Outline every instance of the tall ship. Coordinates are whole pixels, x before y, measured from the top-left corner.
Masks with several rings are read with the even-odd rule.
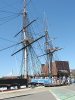
[[[36,76],[40,76],[41,74],[41,66],[40,55],[42,55],[41,53],[45,54],[45,53],[44,49],[41,49],[45,47],[44,46],[45,41],[44,43],[46,37],[44,36],[46,36],[45,33],[41,34],[38,32],[35,33],[33,29],[33,25],[37,22],[38,18],[33,19],[30,21],[28,17],[28,13],[29,13],[27,9],[27,7],[31,1],[27,0],[23,0],[21,1],[23,4],[23,10],[21,10],[18,14],[17,12],[18,17],[20,14],[22,17],[22,26],[21,30],[14,35],[14,38],[20,37],[20,41],[15,44],[2,48],[0,51],[2,51],[14,48],[15,46],[19,46],[21,48],[17,50],[13,53],[10,55],[13,56],[18,55],[20,52],[22,56],[21,55],[22,63],[20,69],[20,74],[18,75],[14,75],[5,76],[1,78],[0,79],[0,87],[7,87],[7,89],[10,89],[12,85],[13,86],[17,86],[19,88],[21,87],[19,86],[26,85],[26,87],[28,87],[28,83],[29,83],[31,78]],[[13,12],[9,11],[7,12],[11,13],[16,14]],[[2,12],[6,12],[8,11],[4,11]],[[6,40],[8,39],[2,38]],[[10,41],[10,39],[7,40]],[[8,22],[10,21],[5,21]],[[12,73],[13,74],[13,70]],[[5,17],[4,18],[5,20]]]
[[[21,62],[22,62],[21,64],[20,71],[19,75],[15,75],[7,76],[0,78],[0,87],[7,87],[7,89],[9,89],[13,86],[17,86],[18,90],[21,86],[25,85],[27,88],[28,86],[31,82],[32,78],[42,77],[44,77],[42,78],[47,77],[51,78],[52,76],[53,69],[52,68],[52,59],[55,52],[61,50],[62,48],[57,47],[53,47],[52,40],[49,35],[48,33],[47,20],[45,17],[44,22],[44,30],[42,32],[38,32],[38,30],[36,31],[33,30],[34,26],[38,27],[34,24],[36,24],[39,19],[40,18],[31,18],[31,22],[28,15],[28,13],[30,13],[27,8],[31,1],[27,0],[21,0],[23,1],[23,5],[22,9],[23,8],[20,12],[21,13],[17,13],[18,17],[20,14],[22,17],[22,25],[21,30],[14,35],[14,38],[20,38],[20,41],[15,44],[9,46],[1,49],[0,51],[2,51],[14,48],[15,47],[19,46],[19,49],[14,51],[11,55],[13,58],[16,55],[20,54],[19,53],[23,56],[17,56],[21,58]],[[45,75],[43,75],[42,71],[43,71],[42,67],[43,63],[42,65],[43,62],[47,70],[47,74]],[[15,12],[11,12],[9,13],[13,13]],[[12,73],[13,75],[13,70]],[[7,20],[6,22],[8,22]]]

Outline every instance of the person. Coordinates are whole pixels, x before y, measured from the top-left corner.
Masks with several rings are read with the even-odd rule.
[[[66,84],[66,77],[64,76],[63,75],[62,84]]]
[[[71,83],[70,77],[67,78],[68,85],[70,85],[70,81]]]
[[[59,79],[59,83],[62,84],[62,77],[60,75]]]

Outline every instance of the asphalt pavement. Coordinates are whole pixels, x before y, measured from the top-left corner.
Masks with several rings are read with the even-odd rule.
[[[23,89],[17,90],[5,92],[0,92],[0,100],[47,100],[45,99],[50,100],[75,100],[75,84],[71,84],[73,85],[66,86],[52,87],[45,87],[41,86],[32,88],[29,88],[25,89],[27,88]]]
[[[2,99],[5,100],[56,100],[50,92],[46,91],[39,93],[35,93],[24,95],[18,97],[14,97],[7,99]]]
[[[49,92],[49,88],[51,87],[43,87],[39,86],[41,87],[37,87],[25,89],[17,90],[5,92],[1,92],[0,95],[0,100],[47,100],[45,99],[50,100],[56,100],[54,96]]]

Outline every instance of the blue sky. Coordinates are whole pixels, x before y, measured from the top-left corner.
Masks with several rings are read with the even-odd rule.
[[[32,20],[38,18],[38,23],[40,23],[39,27],[38,25],[39,31],[40,32],[42,32],[44,31],[44,27],[43,23],[44,17],[44,11],[45,13],[47,18],[48,24],[48,30],[50,37],[55,38],[57,39],[53,40],[53,45],[64,49],[61,50],[56,53],[59,59],[60,60],[64,60],[69,61],[70,66],[71,70],[73,68],[75,68],[75,54],[74,56],[75,50],[75,44],[74,46],[75,40],[75,6],[75,0],[31,0],[30,4],[28,1],[28,11],[30,20]],[[11,12],[17,13],[22,11],[23,7],[23,0],[0,0],[0,37],[4,37],[5,38],[11,41],[11,42],[3,40],[0,38],[0,49],[1,49],[5,47],[9,46],[16,43],[20,41],[20,36],[19,36],[16,38],[14,38],[14,35],[21,30],[22,26],[22,16],[18,17],[13,20],[9,21],[9,22],[4,24],[4,20],[8,19],[9,17],[7,16],[14,16],[16,15],[12,13],[8,13],[8,11]],[[7,75],[11,74],[12,71],[15,75],[16,74],[20,71],[21,59],[20,53],[21,54],[20,52],[19,55],[18,55],[11,57],[11,54],[19,48],[17,47],[16,47],[3,51],[0,52],[0,76]],[[3,18],[5,19],[1,21],[1,18]],[[7,12],[2,12],[2,10],[5,11]],[[7,17],[6,19],[3,17]],[[40,33],[42,34],[44,33]]]

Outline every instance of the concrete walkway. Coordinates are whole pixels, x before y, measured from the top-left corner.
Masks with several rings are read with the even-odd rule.
[[[75,91],[67,88],[67,86],[64,87],[64,86],[60,87],[54,87],[49,90],[55,97],[57,100],[75,100]],[[70,87],[70,86],[69,85],[69,87]]]

